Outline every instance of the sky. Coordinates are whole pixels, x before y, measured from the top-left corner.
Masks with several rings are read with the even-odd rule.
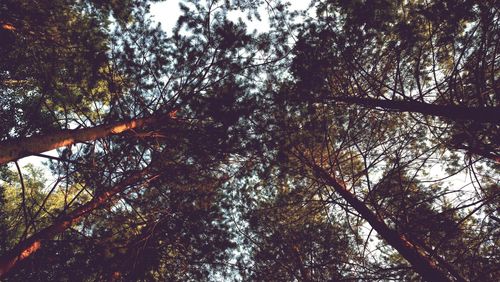
[[[169,0],[161,2],[151,4],[151,13],[154,19],[155,20],[161,23],[162,27],[167,33],[172,30],[181,12],[179,6],[180,1]],[[265,6],[262,6],[262,8],[258,10],[262,17],[262,21],[258,22],[247,22],[248,26],[251,30],[255,29],[258,31],[266,31],[269,25],[267,19],[266,15],[267,11]],[[290,10],[303,10],[307,9],[311,1],[309,0],[289,0],[290,6]],[[239,17],[245,20],[246,16],[244,12],[238,11],[231,11],[228,16],[232,20],[236,21]],[[274,1],[272,0],[267,1],[272,5]]]

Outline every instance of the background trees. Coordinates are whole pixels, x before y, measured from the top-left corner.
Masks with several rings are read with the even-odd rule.
[[[292,68],[305,92],[311,91],[313,96],[324,101],[334,101],[391,111],[416,113],[409,116],[422,124],[431,122],[433,132],[438,132],[443,143],[456,149],[463,149],[480,156],[496,160],[498,120],[497,82],[495,77],[498,72],[495,55],[498,38],[494,22],[498,22],[498,11],[492,7],[493,2],[474,3],[474,1],[450,1],[426,3],[415,1],[404,3],[396,1],[324,1],[318,4],[318,18],[304,28],[295,50],[298,54]],[[431,117],[443,117],[438,127]],[[477,109],[483,113],[473,112]]]
[[[53,179],[44,179],[36,169],[15,164],[2,166],[1,226],[2,276],[11,268],[8,280],[65,280],[77,277],[82,280],[266,280],[270,281],[379,280],[494,281],[498,259],[498,127],[497,74],[498,12],[493,2],[455,1],[314,1],[306,21],[296,21],[298,15],[281,2],[237,1],[183,1],[178,25],[169,33],[154,25],[148,15],[149,5],[146,1],[79,1],[35,1],[33,5],[17,1],[1,6],[2,44],[0,101],[2,105],[1,149],[16,147],[22,156],[42,153],[25,144],[53,143],[59,156],[45,156]],[[243,11],[251,19],[269,16],[270,30],[259,34],[248,30],[244,20],[231,21],[229,15],[233,10]],[[77,135],[97,129],[108,129],[83,139]],[[119,133],[108,125],[123,126],[137,122]],[[71,142],[54,144],[54,138],[61,135]]]

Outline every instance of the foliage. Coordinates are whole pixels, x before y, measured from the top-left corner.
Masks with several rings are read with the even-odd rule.
[[[181,14],[172,32],[165,31],[150,18],[150,2],[139,0],[109,1],[96,0],[76,1],[57,0],[9,1],[0,4],[0,142],[16,143],[20,139],[104,125],[138,118],[159,117],[155,123],[119,134],[62,147],[44,163],[44,169],[16,164],[0,166],[0,256],[9,252],[47,227],[117,187],[122,188],[80,218],[70,218],[72,225],[44,241],[41,248],[13,268],[6,281],[338,281],[373,280],[420,281],[423,274],[396,249],[387,234],[375,231],[366,210],[391,231],[420,248],[450,280],[495,281],[499,262],[498,121],[485,121],[459,111],[498,110],[498,9],[495,1],[448,0],[444,1],[312,0],[309,13],[293,11],[287,1],[180,1]],[[365,208],[364,212],[323,177],[326,173]],[[268,19],[269,31],[249,31],[248,22]],[[144,173],[140,181],[126,182],[138,171]],[[248,19],[231,20],[233,12],[242,12]]]

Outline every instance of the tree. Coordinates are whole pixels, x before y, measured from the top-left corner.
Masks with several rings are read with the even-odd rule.
[[[457,106],[441,106],[419,101],[401,101],[382,97],[391,93],[390,83],[382,84],[380,89],[373,89],[375,98],[368,96],[372,88],[378,85],[379,81],[371,81],[369,70],[389,81],[395,78],[397,86],[405,90],[413,85],[405,79],[399,83],[398,76],[387,76],[388,69],[377,68],[389,57],[391,49],[384,49],[389,40],[377,39],[392,32],[391,27],[379,26],[387,23],[384,16],[391,15],[398,21],[399,6],[375,1],[364,3],[353,2],[353,8],[346,2],[327,1],[319,6],[319,20],[312,19],[303,29],[295,48],[296,55],[292,67],[294,78],[290,81],[272,81],[279,86],[269,92],[276,104],[271,105],[270,115],[276,116],[278,135],[287,136],[280,139],[281,150],[297,159],[298,165],[312,167],[319,179],[328,183],[366,220],[394,247],[428,280],[436,279],[447,280],[452,276],[458,280],[464,280],[463,275],[455,271],[456,267],[443,260],[438,253],[429,253],[427,247],[414,236],[399,235],[403,240],[399,242],[389,239],[399,232],[388,228],[385,217],[372,213],[362,200],[375,191],[377,170],[386,163],[397,164],[401,161],[404,168],[411,168],[414,177],[425,176],[425,167],[441,146],[457,149],[443,141],[444,132],[436,132],[435,123],[407,120],[404,115],[389,115],[384,112],[332,105],[328,102],[334,100],[347,102],[354,105],[366,105],[370,108],[381,108],[423,113],[427,115],[447,116],[459,123],[470,108],[453,117],[451,111],[439,113],[432,109],[452,109]],[[424,256],[416,260],[403,254],[407,251],[399,248],[406,239]],[[475,205],[480,205],[475,212],[490,200],[477,193]],[[490,150],[475,150],[476,154],[496,159]],[[427,260],[430,268],[439,265],[435,271],[420,269],[419,264]],[[483,180],[488,187],[492,176],[486,173]],[[363,12],[379,18],[365,20]],[[437,138],[431,139],[437,146],[429,146],[428,139],[433,136]],[[495,119],[490,119],[494,124],[486,124],[484,128],[495,127]],[[453,210],[459,210],[467,205],[458,204]],[[482,188],[481,180],[477,179],[473,181]],[[357,76],[360,69],[368,73]],[[305,171],[302,177],[312,177]],[[412,52],[402,47],[401,52]],[[392,62],[388,58],[387,65],[391,67]],[[408,63],[409,68],[416,64]],[[452,164],[451,159],[445,166]],[[379,58],[375,52],[381,52]]]
[[[108,125],[101,125],[89,128],[70,130],[61,130],[44,135],[34,136],[24,139],[18,139],[14,141],[5,141],[0,144],[1,153],[0,154],[0,164],[9,162],[30,155],[38,155],[44,152],[78,143],[90,141],[129,131],[151,127],[158,128],[162,126],[162,123],[168,123],[172,116],[172,114],[166,117],[151,117],[135,119],[128,121],[123,121]],[[141,136],[154,136],[154,134],[146,133]]]
[[[226,230],[219,204],[225,200],[216,190],[209,190],[219,186],[219,180],[207,176],[199,179],[198,187],[192,182],[188,185],[183,185],[179,180],[166,177],[149,182],[147,190],[142,191],[136,186],[127,193],[122,193],[120,198],[116,197],[99,210],[88,211],[88,215],[74,220],[73,225],[60,235],[60,239],[54,240],[39,237],[48,233],[47,228],[33,235],[41,239],[42,248],[25,262],[22,267],[7,278],[14,281],[27,279],[56,280],[70,279],[79,272],[79,279],[86,280],[98,279],[103,280],[167,279],[172,280],[201,279],[224,263],[227,258],[226,250],[232,247],[232,243]],[[66,215],[66,219],[77,215],[75,210]],[[170,167],[169,175],[180,169]],[[128,206],[112,204],[120,201],[128,204]],[[81,211],[90,204],[86,204],[77,209]],[[57,223],[48,228],[53,231]],[[93,256],[88,256],[87,252],[92,252]],[[54,252],[59,253],[54,258]]]
[[[72,113],[76,112],[87,116],[93,114],[93,102],[105,105],[110,95],[106,88],[112,75],[107,54],[110,44],[107,30],[110,26],[109,17],[114,14],[119,20],[126,21],[132,11],[130,4],[118,5],[101,1],[83,1],[76,3],[65,1],[42,1],[7,1],[3,3],[0,13],[2,23],[11,27],[10,29],[2,29],[2,42],[1,77],[2,125],[1,139],[24,137],[37,133],[68,127]]]
[[[482,247],[477,247],[474,251],[470,248],[462,248],[462,246],[479,243],[474,239],[482,237],[471,227],[476,224],[471,221],[470,212],[452,207],[448,199],[442,197],[447,191],[435,184],[429,187],[425,187],[414,179],[413,180],[399,168],[395,167],[386,173],[384,180],[374,189],[378,192],[371,195],[375,198],[368,200],[378,213],[391,221],[393,228],[422,244],[429,251],[442,254],[444,261],[455,265],[454,269],[450,266],[451,270],[472,280],[494,281],[494,267],[488,264],[493,262],[481,258],[490,257],[489,250],[490,242],[481,242]],[[492,205],[496,197],[485,196],[483,205]]]
[[[340,102],[392,112],[406,112],[424,114],[423,119],[413,113],[410,117],[429,125],[437,135],[442,135],[440,142],[452,149],[464,149],[470,153],[497,161],[497,143],[498,119],[497,82],[494,77],[498,71],[495,66],[495,47],[499,40],[494,22],[499,19],[492,2],[476,3],[472,1],[451,1],[422,3],[418,1],[401,2],[395,1],[320,1],[318,5],[318,18],[303,28],[295,49],[296,55],[292,69],[299,82],[300,92],[323,103]],[[429,117],[442,117],[439,121]]]
[[[245,266],[249,280],[278,281],[318,281],[352,279],[352,264],[356,264],[359,259],[354,251],[350,249],[353,243],[347,234],[345,223],[334,217],[333,219],[324,203],[326,196],[317,190],[302,186],[298,180],[297,183],[283,184],[279,191],[274,191],[273,196],[266,200],[261,200],[257,207],[251,208],[247,214],[249,225],[245,240],[251,245],[251,265]]]
[[[498,14],[493,1],[481,3],[470,1],[313,1],[314,16],[289,10],[290,5],[283,1],[182,1],[178,24],[169,34],[151,21],[148,1],[38,1],[9,1],[0,8],[1,47],[6,55],[0,59],[0,99],[4,124],[0,129],[1,203],[1,274],[9,280],[68,280],[77,275],[82,280],[266,280],[291,281],[356,280],[419,280],[438,281],[493,280],[498,262],[498,189],[496,173],[498,168],[496,51]],[[20,166],[17,159],[31,155],[42,156],[55,181],[43,180],[35,169]],[[249,20],[260,20],[262,9],[267,11],[271,30],[251,33],[243,20],[231,20],[235,13],[244,12]],[[57,157],[43,153],[57,148]]]
[[[232,107],[235,100],[245,101],[252,88],[249,80],[243,80],[244,75],[254,70],[253,56],[243,57],[234,55],[249,48],[251,35],[246,34],[242,23],[233,23],[225,19],[224,9],[211,10],[212,6],[205,7],[195,3],[194,7],[183,6],[186,15],[181,18],[173,36],[166,40],[166,35],[157,27],[152,27],[144,15],[147,9],[138,1],[129,14],[133,16],[132,20],[116,26],[116,31],[107,33],[109,43],[117,44],[107,53],[106,68],[112,70],[112,75],[105,77],[101,86],[105,100],[93,102],[103,106],[102,110],[86,112],[65,103],[61,109],[45,108],[57,119],[62,119],[67,126],[73,127],[75,122],[86,128],[69,131],[64,128],[47,130],[40,140],[32,138],[20,143],[20,139],[8,137],[4,147],[20,148],[21,155],[84,141],[94,141],[65,148],[52,164],[54,173],[65,173],[67,182],[82,186],[78,194],[89,193],[93,199],[85,203],[65,202],[60,213],[53,222],[20,242],[3,256],[3,274],[15,264],[20,256],[26,259],[44,243],[50,240],[100,208],[105,207],[119,192],[122,198],[125,190],[148,174],[150,170],[167,172],[171,166],[178,168],[172,178],[179,180],[191,173],[187,168],[191,166],[213,168],[206,172],[217,178],[225,177],[217,168],[221,161],[227,159],[228,153],[238,151],[240,136],[236,135],[234,125],[249,109],[242,106]],[[110,144],[108,136],[119,132],[106,125],[95,125],[109,123],[120,128],[124,121],[131,127],[147,125],[143,130],[154,130],[154,132],[134,132],[133,138],[115,138]],[[176,111],[181,118],[187,122],[182,125],[166,126],[161,116],[173,116]],[[52,140],[57,137],[75,139],[65,145]],[[166,83],[154,79],[166,74],[175,74]],[[52,89],[36,88],[35,94],[47,95]],[[85,3],[90,10],[102,8],[99,3]],[[71,86],[71,95],[80,95],[80,89]],[[72,11],[78,7],[64,3],[63,7]],[[215,109],[211,107],[222,102],[227,106]],[[41,79],[35,76],[34,81],[38,84]],[[82,229],[82,225],[78,224],[73,228]],[[178,110],[170,112],[174,104]],[[18,153],[10,159],[20,157]],[[58,79],[53,74],[50,79]],[[22,90],[13,85],[14,90]],[[118,85],[120,93],[116,93]],[[55,189],[63,189],[56,185]],[[198,10],[195,14],[191,9]],[[57,23],[64,25],[64,21]]]

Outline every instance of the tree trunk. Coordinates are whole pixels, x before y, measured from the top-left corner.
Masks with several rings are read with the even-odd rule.
[[[0,165],[29,155],[35,153],[41,153],[80,142],[90,141],[95,140],[112,135],[116,135],[134,129],[136,129],[150,125],[156,124],[163,120],[166,120],[165,116],[154,116],[152,117],[135,119],[128,121],[117,122],[109,125],[102,125],[90,128],[70,130],[61,130],[53,133],[0,142]]]
[[[2,256],[0,258],[0,278],[5,277],[7,273],[11,270],[20,262],[24,260],[41,248],[44,242],[53,238],[81,220],[85,216],[89,214],[100,207],[116,194],[121,192],[139,181],[149,172],[148,168],[144,169],[144,170],[132,173],[131,175],[107,191],[95,197],[90,201],[82,205],[63,217],[57,220],[51,225],[36,233],[27,239],[19,243],[13,248]],[[153,176],[148,178],[147,183],[157,177]]]
[[[332,187],[345,200],[371,225],[386,242],[393,247],[412,265],[416,272],[420,274],[426,281],[453,281],[448,277],[447,273],[438,267],[439,263],[421,247],[403,234],[389,228],[386,223],[374,214],[368,207],[327,172],[322,168],[315,164],[312,165],[314,173],[328,185]],[[454,277],[459,281],[466,281],[461,277]]]
[[[450,105],[438,105],[416,101],[385,100],[372,98],[363,98],[351,96],[337,96],[333,97],[329,97],[326,99],[358,105],[370,108],[378,108],[400,112],[411,112],[420,113],[424,115],[429,115],[443,117],[455,120],[467,120],[488,123],[500,124],[500,107],[469,107]]]

